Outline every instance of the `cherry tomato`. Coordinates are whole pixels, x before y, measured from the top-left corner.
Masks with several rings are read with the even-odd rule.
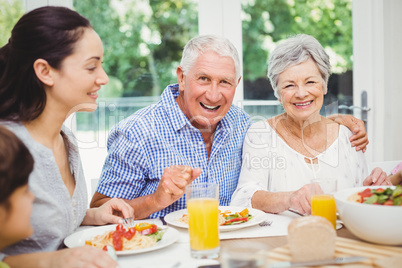
[[[116,227],[116,231],[120,231],[125,230],[123,224],[118,224]]]
[[[117,231],[116,230],[113,234],[113,246],[116,251],[121,251],[123,247],[122,236],[123,232]]]
[[[129,228],[128,232],[133,233],[134,236],[136,232],[136,229],[133,227],[132,227],[130,228]]]
[[[370,192],[372,191],[368,188],[363,191],[359,193],[358,193],[361,197],[361,198],[360,202],[362,203],[368,198],[374,194]]]
[[[131,240],[133,236],[134,236],[136,232],[135,228],[130,228],[130,229],[123,234],[123,235],[126,239]]]

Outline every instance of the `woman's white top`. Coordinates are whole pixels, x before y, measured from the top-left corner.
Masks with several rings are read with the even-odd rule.
[[[314,178],[338,178],[338,190],[362,185],[363,180],[367,177],[368,173],[366,161],[362,151],[356,152],[355,147],[352,147],[349,138],[352,134],[350,130],[344,126],[340,125],[338,138],[323,152],[317,155],[318,164],[313,164],[312,159],[310,164],[305,161],[305,156],[292,149],[265,120],[253,124],[248,131],[245,138],[243,146],[242,166],[237,188],[232,196],[231,205],[236,206],[246,206],[251,207],[251,198],[256,191],[263,190],[273,192],[294,191],[309,183]]]
[[[8,255],[12,255],[44,251],[54,251],[64,246],[63,242],[64,238],[73,233],[83,220],[88,205],[86,185],[77,145],[74,143],[75,139],[67,129],[63,127],[61,133],[67,146],[68,150],[70,164],[76,184],[72,198],[63,181],[52,150],[37,142],[32,138],[25,126],[19,123],[7,122],[2,121],[0,124],[4,125],[17,135],[27,147],[32,155],[34,160],[34,168],[29,178],[29,189],[35,196],[31,217],[31,225],[33,226],[34,232],[32,236],[6,248],[2,252]]]

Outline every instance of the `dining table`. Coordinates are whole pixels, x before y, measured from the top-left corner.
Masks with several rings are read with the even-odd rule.
[[[279,214],[273,214],[265,213],[266,219],[259,224],[227,232],[220,232],[220,246],[221,252],[227,248],[236,246],[249,247],[262,246],[266,252],[267,259],[268,263],[280,261],[290,261],[291,257],[287,245],[287,229],[289,224],[292,220],[301,216],[287,211]],[[118,255],[117,259],[120,268],[192,268],[205,267],[220,264],[220,258],[214,259],[195,259],[191,257],[188,229],[175,226],[165,222],[163,219],[148,219],[137,221],[142,222],[154,223],[160,226],[167,225],[167,228],[172,228],[175,232],[174,242],[165,247],[159,249],[137,254]],[[381,257],[402,256],[402,246],[386,246],[371,244],[360,239],[354,235],[342,224],[338,221],[337,236],[337,247],[341,246],[340,256],[361,254],[369,257],[376,256]],[[361,267],[372,267],[372,259],[362,263]],[[91,226],[82,226],[75,232],[83,232]],[[375,255],[376,250],[382,254]],[[338,267],[336,266],[327,266],[330,267]]]

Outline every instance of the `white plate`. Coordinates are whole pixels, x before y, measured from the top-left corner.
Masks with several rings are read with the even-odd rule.
[[[96,227],[83,230],[72,234],[64,239],[64,244],[70,248],[77,247],[85,245],[85,241],[93,238],[98,235],[103,234],[108,231],[116,230],[116,224],[110,225]],[[116,255],[124,255],[137,254],[157,250],[168,246],[172,244],[177,241],[179,237],[179,232],[175,229],[168,226],[161,240],[157,242],[157,244],[151,247],[141,249],[121,251],[116,251]]]
[[[218,226],[221,232],[232,231],[256,225],[266,220],[266,214],[262,211],[257,209],[248,208],[249,214],[253,216],[250,220],[244,223],[233,225]],[[188,224],[178,221],[184,214],[188,214],[187,209],[183,209],[167,214],[164,218],[167,223],[176,227],[184,228],[188,228]],[[232,213],[243,211],[244,207],[226,206],[219,206],[219,210],[222,212],[228,210]]]

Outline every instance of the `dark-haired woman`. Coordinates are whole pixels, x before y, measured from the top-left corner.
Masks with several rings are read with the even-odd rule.
[[[9,43],[0,49],[0,122],[15,133],[29,149],[35,161],[34,168],[29,181],[29,187],[35,196],[31,220],[34,231],[32,236],[3,250],[6,256],[3,260],[12,267],[113,267],[117,265],[108,255],[101,251],[90,247],[84,247],[77,249],[68,249],[52,252],[63,247],[63,239],[72,233],[80,225],[99,225],[118,222],[121,218],[112,214],[117,210],[125,217],[132,217],[133,209],[121,199],[114,199],[97,209],[87,209],[87,192],[77,145],[72,135],[62,124],[71,113],[78,111],[93,111],[96,107],[97,92],[109,80],[102,67],[103,51],[102,42],[86,18],[69,9],[60,7],[44,7],[32,11],[22,16],[13,29]]]

